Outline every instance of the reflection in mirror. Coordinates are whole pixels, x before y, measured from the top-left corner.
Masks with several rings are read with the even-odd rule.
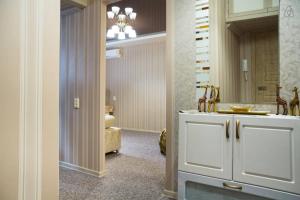
[[[278,23],[278,10],[279,0],[228,0],[224,1],[208,0],[197,0],[196,9],[196,63],[197,97],[203,96],[204,92],[203,86],[208,85],[220,86],[221,103],[240,103],[263,104],[271,104],[275,103],[276,97],[276,86],[279,82],[279,68]],[[213,6],[219,3],[218,7],[223,9],[223,16],[216,17]],[[245,10],[247,4],[252,5],[251,9]]]

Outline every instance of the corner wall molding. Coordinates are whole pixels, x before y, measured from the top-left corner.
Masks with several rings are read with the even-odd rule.
[[[37,0],[30,0],[26,1],[22,1],[21,10],[23,18],[21,21],[20,29],[22,33],[20,53],[21,51],[20,76],[20,110],[19,151],[19,158],[20,162],[19,167],[19,181],[18,200],[34,200],[41,199],[42,195],[42,147],[43,105],[43,67],[42,63],[43,59],[41,52],[43,45],[43,40],[42,36],[43,30],[43,16],[44,2]]]

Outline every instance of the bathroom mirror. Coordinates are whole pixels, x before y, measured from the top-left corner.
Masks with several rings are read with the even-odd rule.
[[[221,2],[218,6],[224,10],[223,16],[214,16],[213,8],[208,1],[197,6],[196,7],[196,90],[197,99],[205,94],[205,85],[214,85],[220,87],[220,93],[221,103],[236,103],[259,104],[274,104],[276,101],[276,86],[279,82],[279,40],[278,27],[279,0],[227,0]],[[210,95],[210,88],[207,89],[207,99]]]

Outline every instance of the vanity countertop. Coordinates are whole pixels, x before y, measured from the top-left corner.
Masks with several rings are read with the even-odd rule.
[[[217,115],[235,115],[246,116],[244,117],[250,116],[256,118],[269,118],[286,119],[299,119],[300,121],[300,116],[280,115],[282,114],[277,115],[275,114],[260,115],[256,115],[238,114],[226,114],[214,112],[209,113],[207,112],[200,112],[197,110],[183,110],[179,111],[180,114],[184,114],[201,115],[210,115],[208,116]]]

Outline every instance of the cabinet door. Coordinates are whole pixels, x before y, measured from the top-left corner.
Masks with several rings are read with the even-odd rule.
[[[234,118],[234,129],[235,135],[233,145],[234,149],[233,158],[234,163],[233,168],[233,180],[241,182],[281,190],[294,193],[300,193],[300,118],[286,117],[280,119],[279,117],[257,117],[239,116]]]
[[[256,18],[265,17],[271,15],[278,15],[279,0],[227,0],[226,4],[227,8],[227,21],[236,21],[248,19],[252,19]]]
[[[179,170],[198,174],[232,180],[232,136],[231,132],[232,128],[232,117],[228,115],[191,114],[190,114],[180,114],[179,125]]]
[[[251,12],[256,11],[260,11],[265,9],[265,0],[252,0],[248,1],[242,0],[229,0],[229,9],[230,13],[235,14]]]

